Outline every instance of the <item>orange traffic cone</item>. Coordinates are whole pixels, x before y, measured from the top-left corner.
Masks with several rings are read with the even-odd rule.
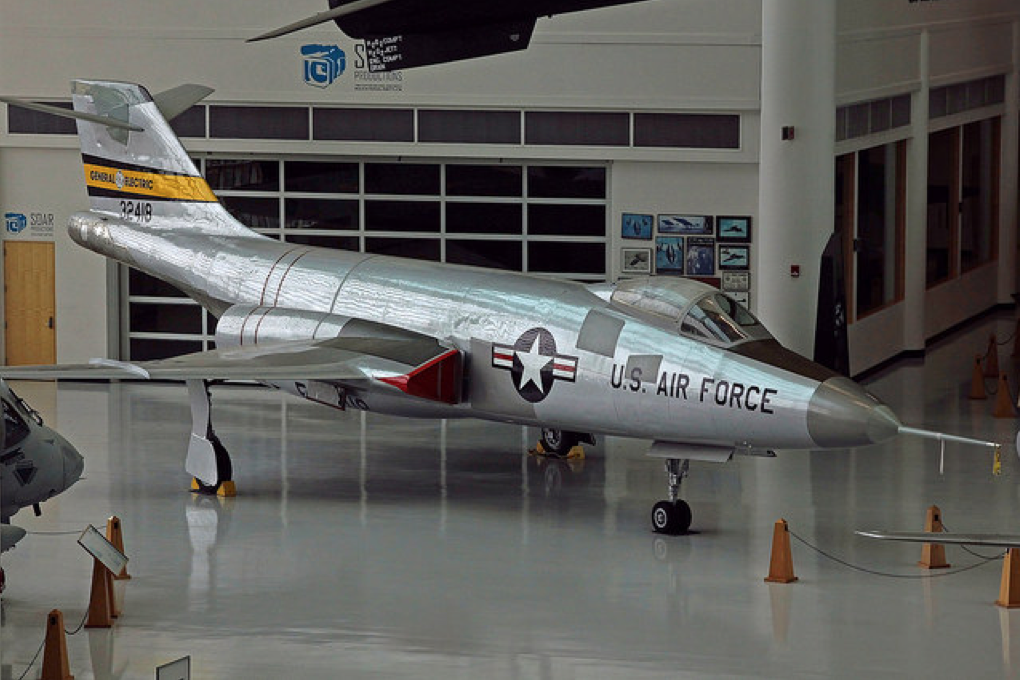
[[[995,418],[1012,418],[1016,416],[1016,411],[1013,402],[1007,376],[1001,373],[996,398],[996,402],[993,414]]]
[[[115,548],[123,554],[125,554],[121,522],[117,516],[111,516],[108,520],[106,530],[106,538]],[[120,580],[132,579],[127,572],[126,563],[120,573],[115,575],[113,579]]]
[[[976,400],[983,400],[987,399],[987,395],[984,383],[984,378],[981,363],[981,356],[976,356],[975,361],[974,368],[972,372],[972,382],[969,395],[969,399]]]
[[[996,339],[994,335],[990,335],[989,340],[988,349],[986,354],[986,358],[984,374],[987,377],[994,377],[999,375],[998,352]]]
[[[998,606],[1010,609],[1020,607],[1020,548],[1010,548],[1004,559],[1000,588],[999,599],[995,602]]]
[[[785,519],[780,519],[775,523],[771,554],[769,575],[763,580],[772,583],[790,583],[798,580],[794,574],[793,567],[788,525]]]
[[[40,680],[74,680],[74,676],[70,674],[66,639],[62,611],[53,609],[48,615],[43,662]]]
[[[923,543],[922,556],[917,566],[928,569],[937,569],[947,568],[951,567],[946,561],[944,545],[935,543]],[[924,531],[928,533],[940,533],[945,530],[941,522],[941,513],[939,507],[932,504],[927,511]]]
[[[109,628],[113,626],[114,608],[114,593],[112,585],[112,574],[98,559],[94,559],[91,590],[86,628]]]

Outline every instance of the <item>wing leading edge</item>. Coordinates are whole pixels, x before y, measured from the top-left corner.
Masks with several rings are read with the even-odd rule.
[[[4,378],[37,380],[64,379],[108,379],[233,380],[280,381],[315,380],[342,383],[358,383],[363,387],[381,383],[413,397],[451,404],[460,402],[461,351],[445,347],[432,337],[420,336],[409,338],[384,338],[340,337],[323,340],[298,340],[209,350],[156,361],[125,362],[97,359],[85,364],[42,366],[2,367],[0,373]]]

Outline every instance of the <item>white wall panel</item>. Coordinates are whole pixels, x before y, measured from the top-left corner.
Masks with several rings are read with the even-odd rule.
[[[996,282],[998,265],[992,263],[928,290],[925,300],[925,337],[930,338],[970,318],[979,312],[989,309],[997,303]]]
[[[57,358],[58,362],[79,362],[108,354],[106,259],[74,245],[65,231],[69,214],[89,207],[84,188],[82,167],[79,152],[53,149],[4,149],[0,157],[0,212],[53,214],[52,239],[55,243]],[[30,233],[17,237],[34,240]],[[4,239],[16,238],[4,232]]]
[[[1006,21],[1001,23],[959,26],[948,30],[931,31],[931,85],[938,85],[965,80],[1007,70],[1012,61],[1012,25]]]
[[[919,34],[902,35],[841,39],[837,41],[836,73],[836,102],[861,101],[907,92],[917,87],[919,78]]]
[[[872,31],[878,29],[917,28],[924,25],[932,26],[949,22],[970,21],[976,18],[992,16],[1004,13],[1017,12],[1016,0],[837,0],[837,26],[841,33],[856,31]]]
[[[850,349],[850,374],[856,375],[873,367],[903,351],[903,341],[908,304],[901,302],[858,320],[848,327],[848,341]]]

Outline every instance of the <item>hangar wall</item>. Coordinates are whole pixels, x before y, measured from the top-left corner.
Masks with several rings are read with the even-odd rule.
[[[903,233],[902,290],[894,300],[853,320],[849,330],[852,372],[860,372],[902,352],[923,351],[926,340],[997,304],[1012,304],[1016,283],[1017,215],[1017,135],[1018,7],[1010,3],[981,0],[973,2],[889,2],[867,0],[837,3],[836,106],[847,112],[885,98],[910,97],[910,121],[903,127],[885,129],[851,138],[836,139],[835,153],[838,158],[899,141],[905,145],[905,183]],[[925,277],[933,206],[930,192],[929,135],[940,131],[972,128],[998,120],[1000,134],[996,159],[999,175],[991,228],[994,242],[990,258],[973,266],[965,264],[947,276]],[[988,82],[994,82],[997,96],[974,104],[964,101]],[[943,92],[949,94],[948,110],[939,109]]]
[[[0,93],[46,101],[67,101],[67,81],[78,76],[139,81],[157,91],[191,80],[215,87],[198,134],[186,136],[185,145],[199,159],[335,160],[345,162],[481,163],[595,165],[606,168],[605,276],[621,275],[621,229],[623,213],[745,215],[752,219],[750,302],[782,340],[807,343],[796,348],[809,353],[814,324],[816,260],[800,261],[804,279],[790,286],[788,259],[767,244],[776,233],[809,235],[803,242],[824,242],[834,221],[834,190],[785,189],[779,198],[801,218],[792,225],[761,213],[763,180],[777,172],[761,149],[779,132],[763,121],[762,72],[763,3],[759,0],[686,0],[656,1],[540,20],[530,48],[523,52],[387,75],[371,74],[360,64],[359,47],[330,24],[267,43],[244,44],[245,38],[321,9],[314,1],[301,8],[262,0],[117,5],[101,0],[76,3],[0,1]],[[817,120],[853,121],[853,113],[875,102],[909,103],[909,124],[816,141],[816,157],[836,159],[887,144],[905,144],[906,183],[900,292],[893,299],[851,319],[851,370],[859,373],[903,351],[922,349],[927,338],[997,303],[1008,302],[1015,287],[1016,213],[1018,10],[1011,0],[944,2],[897,0],[834,0],[834,33],[810,38],[831,45],[835,66],[831,71],[806,69],[808,76],[832,80],[835,102],[823,102]],[[929,286],[924,276],[928,132],[991,117],[1001,118],[999,201],[995,259]],[[54,214],[58,225],[85,203],[75,139],[69,134],[9,133],[8,110],[0,107],[0,209]],[[107,311],[107,301],[126,307],[126,297],[102,260],[71,245],[57,227],[58,362],[115,354],[125,346],[120,326],[128,310]],[[318,108],[345,108],[410,115],[413,136],[389,141],[218,135],[208,129],[214,107],[235,106],[238,118],[258,127],[258,106],[274,112],[296,106],[312,118]],[[611,133],[597,125],[564,144],[521,138],[514,142],[422,142],[420,112],[437,109],[513,113],[525,124],[528,114],[554,112],[583,129],[583,113],[624,117],[629,139],[605,141]],[[719,114],[739,117],[739,142],[728,148],[635,145],[633,137],[636,114]],[[928,108],[930,91],[990,77],[1002,77],[1003,100],[931,121]],[[345,73],[324,88],[304,82],[300,47],[310,44],[337,45],[347,56]],[[795,0],[769,0],[793,34],[818,31]],[[809,172],[819,177],[832,172],[832,162],[815,161]],[[760,291],[780,291],[762,308]]]
[[[416,138],[377,141],[218,135],[214,128],[184,139],[187,147],[198,158],[304,159],[437,164],[468,159],[483,164],[590,165],[607,167],[609,204],[605,214],[605,264],[598,277],[619,275],[619,225],[623,211],[718,214],[740,210],[754,217],[759,71],[758,3],[754,0],[729,0],[707,4],[695,1],[627,6],[540,20],[529,51],[389,75],[370,74],[359,62],[359,48],[331,24],[267,43],[245,44],[244,39],[318,8],[283,7],[271,2],[220,3],[185,2],[148,7],[46,2],[30,7],[5,0],[0,5],[0,63],[19,63],[19,68],[0,71],[0,92],[46,101],[67,100],[67,80],[80,76],[140,81],[155,92],[189,80],[215,87],[210,107],[239,106],[238,114],[262,115],[248,106],[269,106],[275,114],[288,107],[324,108],[341,106],[414,115]],[[629,129],[634,113],[720,113],[739,118],[738,142],[726,148],[668,147],[620,142],[599,126],[563,143],[526,136],[516,143],[421,142],[422,111],[440,107],[468,111],[564,114],[569,127],[572,114],[622,115]],[[62,240],[56,244],[61,257],[76,257],[75,273],[61,271],[57,292],[60,309],[97,309],[102,299],[118,300],[118,292],[109,288],[103,263]],[[54,157],[66,159],[70,177],[79,172],[74,138],[70,135],[10,134],[7,120],[0,120],[0,171],[18,165],[38,147],[52,147]],[[61,223],[85,203],[83,190],[71,180],[56,193],[8,183],[0,176],[0,204],[5,210],[45,203]],[[89,334],[75,333],[68,318],[58,318],[58,361],[79,361],[117,347],[117,324],[99,330],[93,321]],[[346,54],[346,72],[327,87],[311,87],[303,81],[301,47],[310,44],[338,45]],[[46,54],[46,60],[18,59],[24,54]]]

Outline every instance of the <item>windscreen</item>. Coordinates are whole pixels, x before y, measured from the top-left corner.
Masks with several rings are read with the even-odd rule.
[[[17,411],[14,406],[5,399],[1,401],[3,405],[4,435],[4,447],[8,448],[18,445],[29,433],[29,429],[25,421]]]
[[[751,313],[733,299],[720,293],[709,293],[698,300],[688,310],[682,321],[680,329],[683,334],[715,343],[729,345],[747,340],[772,338],[770,334]]]

